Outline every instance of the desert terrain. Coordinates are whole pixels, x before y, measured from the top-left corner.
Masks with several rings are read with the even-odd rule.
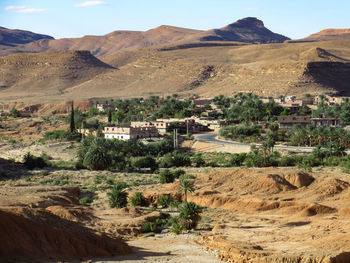
[[[206,97],[211,97],[219,94],[230,95],[239,92],[252,92],[258,95],[267,96],[275,96],[292,94],[300,96],[306,93],[314,94],[331,93],[341,95],[348,95],[350,44],[349,40],[339,41],[315,42],[309,43],[249,45],[237,45],[225,46],[222,42],[214,46],[181,47],[171,46],[171,49],[147,49],[117,53],[99,60],[87,52],[68,51],[34,54],[16,54],[0,58],[1,94],[2,101],[35,103],[46,102],[56,102],[72,100],[87,100],[93,98],[122,98],[140,96],[147,97],[153,95],[167,96],[176,93],[185,96],[196,94]]]
[[[263,22],[255,18],[245,18],[221,28],[204,31],[166,26],[162,26],[145,32],[129,31],[116,31],[104,36],[87,36],[75,39],[51,39],[44,35],[32,35],[25,31],[21,40],[19,30],[0,29],[4,36],[0,48],[0,95],[2,103],[16,102],[41,103],[81,100],[139,97],[148,97],[152,95],[165,96],[176,93],[184,97],[194,94],[211,97],[222,94],[228,96],[240,92],[250,92],[263,96],[295,95],[300,96],[307,93],[315,95],[322,94],[349,95],[348,85],[349,79],[350,42],[347,30],[326,30],[303,40],[291,40],[287,37],[274,33],[265,27]],[[12,43],[4,42],[5,38]]]
[[[52,157],[52,162],[70,162],[75,160],[77,144],[60,142],[42,142],[34,140],[25,128],[30,123],[16,121],[21,134],[8,135],[15,140],[10,143],[3,140],[0,147],[1,173],[0,215],[2,219],[0,225],[1,230],[7,238],[2,240],[1,255],[9,262],[28,262],[28,258],[38,262],[118,262],[122,260],[126,262],[177,262],[182,259],[191,262],[293,262],[317,262],[342,263],[349,262],[350,214],[349,175],[342,172],[340,168],[320,167],[307,171],[296,168],[185,168],[186,173],[193,175],[194,192],[189,194],[188,199],[204,207],[197,229],[176,235],[166,229],[157,234],[142,234],[142,224],[162,217],[164,213],[177,214],[172,208],[158,208],[129,207],[118,209],[109,207],[107,194],[114,182],[124,182],[128,184],[127,192],[142,192],[152,205],[161,194],[171,194],[183,201],[183,196],[178,193],[179,182],[162,185],[158,183],[157,175],[146,173],[125,173],[110,171],[95,171],[70,169],[57,167],[29,170],[20,163],[26,151],[36,155],[44,153]],[[200,152],[211,151],[210,147],[196,147],[197,141],[191,145]],[[88,196],[92,198],[91,203],[82,203],[81,199]],[[47,124],[42,123],[37,126],[44,130]],[[16,233],[25,231],[19,240]],[[17,139],[18,135],[22,135],[23,140]]]

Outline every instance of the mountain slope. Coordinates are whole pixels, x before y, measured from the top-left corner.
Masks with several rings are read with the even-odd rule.
[[[0,27],[0,45],[9,46],[14,46],[20,44],[26,44],[35,41],[43,39],[54,39],[53,37],[46,35],[34,33],[29,31],[8,29],[3,27]]]
[[[196,38],[201,41],[236,41],[241,42],[262,44],[267,43],[281,43],[290,38],[274,33],[265,27],[262,21],[252,17],[248,17],[237,21],[223,28],[210,30],[199,34]]]
[[[343,40],[350,40],[350,29],[326,29],[311,35],[305,38],[296,40],[292,40],[291,42],[309,42],[324,41]]]
[[[36,54],[15,54],[4,57],[0,57],[0,90],[8,92],[15,97],[26,96],[33,96],[46,94],[52,96],[61,95],[67,87],[74,86],[89,80],[95,76],[115,69],[92,56],[89,51],[59,51],[57,52],[52,52]]]
[[[220,94],[229,95],[239,92],[252,92],[259,95],[267,96],[333,93],[341,95],[350,95],[350,40],[288,44],[290,43],[258,45],[216,46],[196,46],[177,49],[157,48],[149,48],[130,51],[121,51],[113,55],[101,59],[114,67],[104,64],[86,52],[66,51],[35,54],[16,54],[0,58],[0,87],[0,97],[4,100],[35,102],[39,103],[43,101],[82,100],[97,98],[146,97],[152,95],[166,96],[175,93],[185,96],[196,94],[212,97]]]
[[[0,47],[0,56],[22,52],[43,52],[65,50],[89,50],[94,56],[101,57],[111,55],[122,50],[130,50],[170,44],[179,44],[198,43],[212,41],[220,42],[231,41],[249,43],[280,43],[290,38],[272,32],[264,27],[263,22],[255,18],[246,18],[222,28],[205,31],[182,28],[164,25],[144,32],[136,31],[116,31],[103,36],[87,36],[80,38],[67,38],[55,40],[51,40],[45,39],[33,42],[23,45],[19,45],[8,48]]]
[[[145,32],[137,31],[115,31],[103,36],[85,36],[81,38],[67,38],[52,40],[44,39],[24,45],[19,45],[13,48],[7,49],[0,49],[0,55],[5,55],[20,52],[42,52],[66,50],[89,50],[92,54],[100,57],[103,56],[112,54],[122,50],[128,50],[148,47],[176,42],[184,39],[190,35],[195,34],[202,31],[168,26],[161,26],[159,27]]]

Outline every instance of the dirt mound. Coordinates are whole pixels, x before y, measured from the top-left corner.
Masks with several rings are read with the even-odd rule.
[[[254,182],[250,185],[249,186],[253,191],[258,192],[262,192],[274,194],[283,191],[287,191],[294,190],[297,188],[296,187],[292,185],[286,180],[282,177],[278,175],[274,174],[270,174],[266,176],[263,176],[256,181]]]
[[[301,211],[298,215],[301,216],[305,216],[310,217],[308,216],[323,215],[337,212],[337,209],[322,205],[318,204],[312,204]]]
[[[349,188],[350,184],[348,182],[335,178],[330,178],[332,179],[327,179],[324,183],[318,186],[315,190],[321,197],[322,198],[324,198],[332,196],[339,194],[345,190]]]
[[[315,180],[314,177],[313,177],[307,173],[303,172],[298,172],[296,173],[292,173],[284,175],[284,179],[290,183],[292,185],[298,188],[308,186]]]
[[[83,227],[79,224],[66,220],[60,218],[42,210],[24,209],[14,211],[12,210],[0,210],[0,230],[2,234],[0,237],[1,246],[0,247],[0,253],[3,259],[34,261],[42,261],[44,262],[56,260],[67,260],[97,257],[108,257],[129,252],[129,248],[119,239],[113,239],[101,234],[94,232]]]

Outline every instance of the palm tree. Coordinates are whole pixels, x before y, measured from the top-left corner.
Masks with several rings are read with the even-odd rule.
[[[184,193],[185,199],[186,204],[187,202],[187,193],[190,192],[194,192],[194,186],[193,182],[192,182],[187,179],[180,179],[179,191],[180,193]]]

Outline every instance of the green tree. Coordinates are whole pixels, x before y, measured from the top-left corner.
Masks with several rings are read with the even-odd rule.
[[[75,132],[75,125],[74,110],[74,104],[73,100],[71,104],[71,108],[70,123],[70,131],[71,133]]]
[[[179,215],[180,221],[183,226],[187,229],[190,229],[195,228],[200,219],[200,213],[202,212],[202,208],[193,202],[187,202],[185,203],[181,203],[178,208],[180,214]]]
[[[111,208],[121,208],[126,206],[127,205],[127,201],[128,193],[125,191],[126,185],[125,183],[121,183],[119,182],[115,184],[111,192],[107,193],[107,194],[109,198],[109,203]]]
[[[83,164],[87,167],[92,170],[102,170],[106,169],[111,165],[112,161],[111,155],[109,153],[107,149],[100,145],[92,144],[89,148],[85,155],[83,160]]]
[[[179,192],[184,194],[185,203],[187,203],[187,198],[188,192],[194,192],[194,186],[193,182],[189,181],[191,180],[185,179],[180,179]]]

